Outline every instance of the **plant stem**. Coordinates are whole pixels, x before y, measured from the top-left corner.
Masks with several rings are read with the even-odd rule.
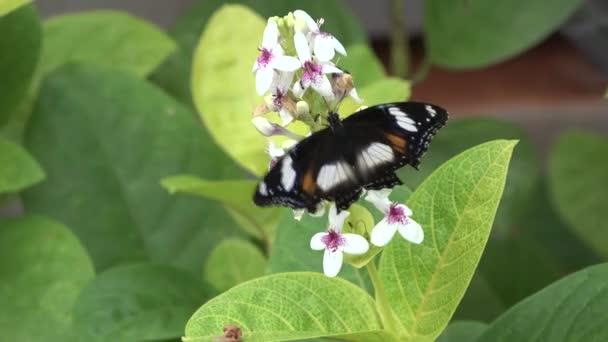
[[[410,61],[407,30],[405,25],[404,4],[404,0],[391,0],[391,11],[390,15],[391,21],[391,69],[393,74],[398,77],[405,79],[409,78],[409,67]]]
[[[397,336],[399,336],[402,331],[400,323],[395,316],[386,297],[374,260],[372,260],[367,265],[367,269],[375,291],[376,306],[385,329]]]

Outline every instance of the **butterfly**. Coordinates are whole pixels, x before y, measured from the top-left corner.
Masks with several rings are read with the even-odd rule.
[[[360,197],[364,190],[377,190],[403,184],[394,172],[407,163],[417,169],[421,159],[434,135],[448,120],[448,111],[433,104],[414,102],[397,102],[373,106],[356,112],[342,121],[336,112],[330,112],[328,118],[329,126],[316,132],[300,141],[276,161],[262,180],[258,184],[253,197],[254,203],[259,206],[281,205],[314,213],[323,200],[335,202],[337,210],[345,210]]]

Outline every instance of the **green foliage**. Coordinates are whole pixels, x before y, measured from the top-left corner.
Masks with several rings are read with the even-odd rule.
[[[220,242],[212,251],[206,261],[203,274],[203,278],[216,289],[221,292],[225,291],[232,287],[241,283],[258,277],[264,275],[266,264],[266,259],[259,249],[251,243],[240,239],[227,239]]]
[[[40,73],[45,74],[68,62],[84,62],[103,65],[130,71],[141,76],[145,76],[160,65],[176,49],[176,45],[169,36],[153,25],[123,12],[103,10],[97,11],[83,12],[53,17],[44,23],[44,45],[40,68]]]
[[[170,57],[153,75],[152,79],[173,95],[185,103],[192,104],[191,84],[187,81],[191,78],[192,57],[199,40],[200,36],[213,13],[227,2],[220,0],[200,0],[196,5],[184,12],[182,16],[178,18],[170,32],[171,36],[179,43],[179,50]],[[291,0],[231,0],[230,4],[241,4],[250,8],[265,18],[275,16],[282,16],[296,9],[304,10],[315,18],[325,18],[324,30],[333,34],[346,46],[366,42],[365,32],[348,7],[338,0],[312,1],[306,2]],[[247,74],[241,75],[240,79],[251,73],[249,69]],[[256,37],[256,41],[260,40],[262,36]],[[348,50],[349,56],[354,53]]]
[[[2,301],[0,308],[0,330],[4,341],[67,341],[72,335],[72,308],[79,292],[94,275],[93,265],[76,237],[63,225],[42,217],[29,216],[19,219],[0,219],[0,297]]]
[[[416,220],[425,230],[425,241],[418,246],[396,238],[385,249],[380,262],[380,274],[393,313],[384,313],[385,317],[394,314],[399,320],[402,340],[432,340],[437,337],[448,323],[467,287],[479,260],[487,240],[504,186],[508,167],[515,141],[498,140],[480,145],[458,155],[439,168],[421,184],[408,200],[408,205],[413,210]]]
[[[286,273],[264,277],[247,282],[228,291],[208,302],[197,311],[187,324],[184,341],[199,341],[210,340],[213,336],[222,335],[222,328],[227,324],[234,324],[242,329],[244,338],[248,341],[275,341],[300,339],[329,336],[351,341],[386,341],[387,335],[380,331],[382,327],[376,314],[373,299],[361,289],[344,280],[328,278],[318,273]]]
[[[0,168],[0,194],[6,193],[17,192],[41,181],[45,176],[43,171],[35,160],[21,147],[7,140],[0,137],[0,165],[3,165]]]
[[[481,322],[471,321],[457,321],[450,324],[439,337],[436,341],[439,342],[469,342],[476,341],[479,336],[487,329],[487,324]]]
[[[93,341],[116,341],[157,340],[182,337],[184,326],[196,308],[208,298],[207,292],[200,281],[189,273],[169,266],[142,263],[121,266],[107,270],[99,275],[83,289],[74,306],[74,322],[80,340]]]
[[[349,72],[352,76],[356,87],[361,88],[378,81],[380,81],[386,78],[386,73],[382,64],[369,45],[362,43],[357,44],[346,47],[346,50],[348,54],[346,57],[341,57],[337,64],[340,68]]]
[[[232,158],[253,173],[260,175],[266,171],[268,158],[264,152],[267,142],[252,126],[249,114],[261,99],[256,93],[252,77],[249,82],[240,81],[246,75],[251,75],[251,67],[258,55],[257,49],[266,23],[262,18],[245,7],[236,5],[226,5],[219,10],[211,18],[201,38],[195,53],[192,74],[192,91],[196,107],[214,139]],[[239,18],[239,26],[229,26],[224,23]],[[235,132],[239,133],[235,139]]]
[[[554,31],[578,8],[582,1],[576,0],[491,0],[458,1],[430,0],[425,3],[425,29],[431,62],[450,68],[478,68],[501,62],[518,54],[535,45]]]
[[[261,208],[254,205],[252,199],[255,190],[256,182],[248,180],[226,181],[212,181],[204,180],[194,176],[186,175],[163,178],[162,185],[171,193],[180,192],[194,194],[209,199],[215,200],[223,204],[228,211],[246,232],[259,239],[269,246],[273,241],[277,225],[281,215],[281,210],[277,208]]]
[[[0,16],[3,16],[15,10],[24,5],[31,3],[31,0],[2,0],[0,3]]]
[[[549,179],[554,202],[560,214],[566,221],[577,235],[599,254],[608,259],[608,211],[606,210],[608,182],[608,163],[606,159],[608,152],[608,140],[603,137],[586,133],[573,131],[563,134],[556,143],[551,153],[549,171]]]
[[[0,17],[0,74],[2,78],[0,85],[0,126],[5,124],[26,96],[38,61],[41,42],[41,29],[38,14],[33,5],[26,5]],[[0,5],[0,10],[7,10],[15,4],[8,3]]]
[[[359,95],[363,101],[363,105],[370,106],[382,103],[403,101],[408,99],[410,95],[410,83],[396,78],[386,78],[375,82],[374,82],[358,90]],[[346,117],[354,113],[361,105],[349,98],[344,101],[339,110],[342,118]]]
[[[491,324],[477,341],[481,342],[520,341],[524,342],[529,341],[605,341],[608,337],[605,309],[608,304],[608,263],[587,268],[563,279],[521,302],[508,311]]]
[[[180,172],[192,172],[210,179],[226,177],[233,178],[240,173],[227,157],[223,155],[198,126],[193,113],[155,87],[129,73],[88,66],[70,65],[50,74],[44,83],[26,135],[27,147],[40,162],[47,173],[47,181],[27,191],[24,198],[26,209],[50,215],[69,225],[84,243],[92,257],[98,270],[126,262],[150,259],[166,262],[200,272],[200,263],[217,241],[234,234],[236,225],[220,205],[199,199],[169,196],[158,184],[162,177]]]
[[[465,294],[461,300],[455,313],[452,320],[477,320],[486,322],[490,322],[505,311],[505,306],[489,282],[485,279],[483,274],[478,269],[468,286]],[[480,262],[482,265],[487,259],[484,254]],[[490,239],[485,250],[487,252],[492,242]]]

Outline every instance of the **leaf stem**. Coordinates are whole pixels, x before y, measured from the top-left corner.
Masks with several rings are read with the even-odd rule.
[[[410,55],[409,51],[407,30],[405,25],[404,2],[403,0],[391,0],[391,11],[390,15],[391,21],[391,69],[393,74],[398,77],[405,79],[409,78],[409,73]]]
[[[376,306],[385,329],[397,336],[399,336],[402,331],[400,322],[397,319],[391,308],[381,283],[377,269],[374,260],[371,260],[367,265],[367,269],[375,291]]]

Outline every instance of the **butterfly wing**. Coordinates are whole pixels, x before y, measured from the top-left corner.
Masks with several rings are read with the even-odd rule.
[[[354,148],[356,170],[363,187],[367,189],[374,189],[389,188],[402,183],[393,172],[406,164],[417,167],[435,133],[445,124],[448,118],[448,114],[446,110],[438,106],[430,104],[417,102],[398,102],[379,105],[367,108],[358,112],[343,120],[344,129],[349,135],[351,141],[357,142]]]

